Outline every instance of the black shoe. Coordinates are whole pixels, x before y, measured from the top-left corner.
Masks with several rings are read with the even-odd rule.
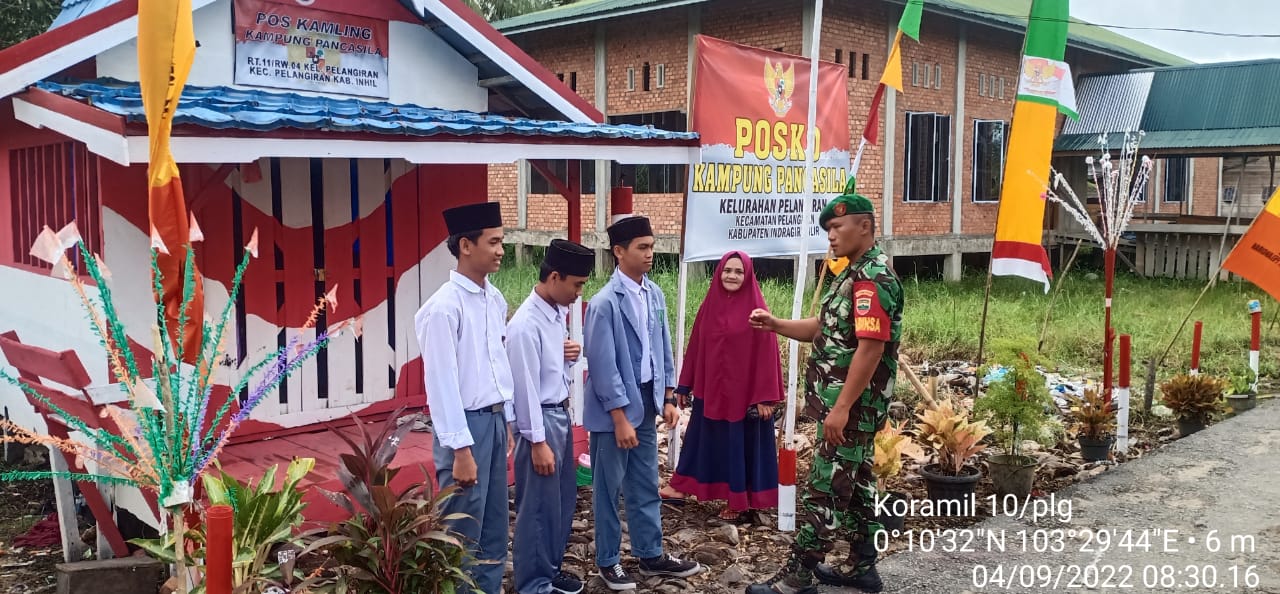
[[[584,589],[584,584],[572,575],[562,571],[552,581],[552,592],[556,594],[580,594]]]
[[[599,566],[600,576],[610,590],[617,591],[631,590],[636,588],[637,584],[619,563],[609,567]]]
[[[847,588],[853,588],[870,593],[877,593],[882,590],[883,584],[874,565],[865,572],[859,575],[847,575],[841,572],[836,568],[826,564],[818,564],[814,570],[814,574],[818,581],[823,584]]]
[[[811,580],[806,580],[801,576],[789,573],[784,569],[765,583],[749,585],[745,590],[746,594],[818,594],[819,590],[813,585]]]
[[[703,568],[699,563],[691,561],[684,561],[664,553],[661,557],[650,559],[641,559],[639,563],[641,575],[650,576],[659,576],[685,578],[702,572]]]

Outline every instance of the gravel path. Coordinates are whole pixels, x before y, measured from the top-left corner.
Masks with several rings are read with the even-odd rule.
[[[1092,479],[1055,494],[1053,515],[1032,522],[1033,508],[1023,518],[993,517],[957,534],[914,534],[917,550],[900,553],[882,561],[879,568],[887,592],[908,593],[1125,591],[1134,592],[1264,592],[1280,594],[1280,439],[1280,402],[1269,398],[1252,410],[1175,442],[1145,457],[1113,468]],[[1004,553],[998,549],[999,535],[1005,536]]]

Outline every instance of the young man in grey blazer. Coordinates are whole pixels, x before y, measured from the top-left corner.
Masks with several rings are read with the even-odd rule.
[[[584,399],[584,425],[590,433],[596,556],[601,577],[612,591],[635,589],[637,584],[620,563],[621,532],[618,495],[625,497],[632,554],[639,559],[640,574],[687,578],[703,570],[699,563],[680,560],[663,551],[657,451],[656,418],[661,414],[668,426],[674,425],[678,414],[673,395],[676,380],[663,291],[646,276],[653,264],[655,238],[647,217],[624,218],[607,229],[613,253],[618,265],[608,283],[590,300],[585,320],[584,347],[589,367]]]

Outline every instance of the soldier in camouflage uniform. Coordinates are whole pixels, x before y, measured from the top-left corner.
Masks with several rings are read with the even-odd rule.
[[[874,210],[869,200],[854,193],[852,179],[845,193],[831,201],[820,215],[820,223],[827,232],[834,256],[849,258],[852,264],[835,277],[824,296],[819,317],[802,320],[778,320],[762,309],[752,313],[752,323],[759,328],[769,329],[794,339],[814,342],[806,370],[805,415],[821,422],[818,428],[818,444],[806,485],[801,490],[798,514],[801,520],[790,561],[772,580],[748,587],[748,594],[816,594],[813,580],[878,593],[883,586],[876,570],[875,534],[884,528],[875,521],[874,503],[877,487],[872,468],[875,432],[885,423],[896,374],[904,293],[887,256],[875,244]],[[822,563],[835,542],[843,538],[849,542],[851,553],[846,567],[834,568]]]

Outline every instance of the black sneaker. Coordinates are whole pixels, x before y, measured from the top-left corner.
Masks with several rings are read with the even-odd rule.
[[[617,591],[631,590],[636,588],[637,584],[619,563],[609,567],[599,566],[600,576],[610,590]]]
[[[814,570],[814,574],[818,581],[823,584],[847,588],[853,588],[870,593],[882,592],[883,584],[874,565],[870,566],[866,572],[858,575],[849,575],[845,574],[835,567],[824,564],[818,564]]]
[[[572,575],[562,571],[552,581],[552,592],[556,594],[580,594],[584,589],[584,584]]]
[[[695,575],[702,572],[703,568],[699,563],[691,561],[684,561],[665,553],[659,557],[651,559],[641,559],[639,563],[641,575],[684,578]]]

